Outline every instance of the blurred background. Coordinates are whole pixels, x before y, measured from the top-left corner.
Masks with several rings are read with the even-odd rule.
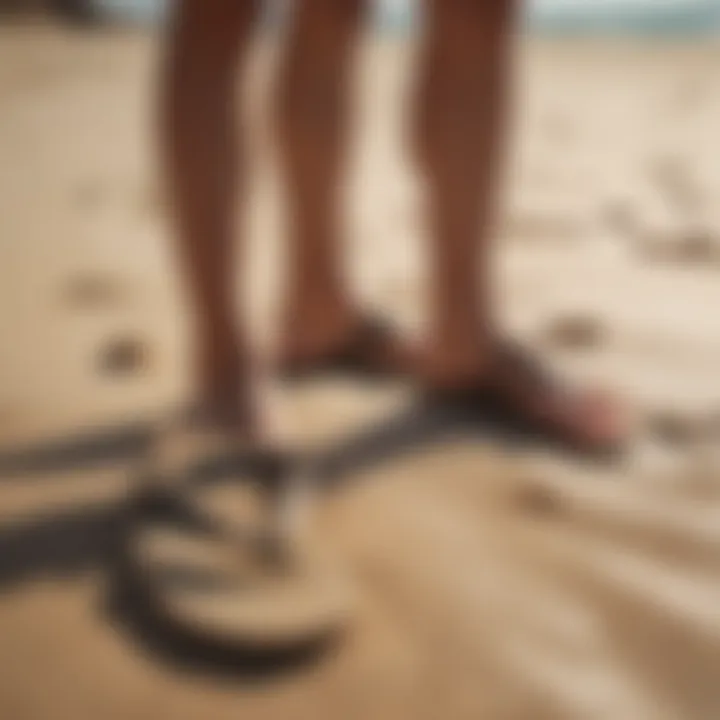
[[[560,720],[716,720],[720,715],[720,248],[720,0],[536,0],[527,4],[516,44],[513,129],[497,226],[499,307],[505,324],[571,377],[596,379],[621,390],[642,419],[630,458],[621,469],[592,468],[541,450],[517,452],[490,438],[450,441],[364,469],[334,503],[331,541],[358,579],[363,598],[356,628],[336,654],[286,677],[259,682],[186,672],[159,656],[109,611],[103,570],[112,528],[153,415],[188,392],[187,323],[155,168],[153,101],[165,3],[136,0],[0,0],[0,717],[14,720],[182,718],[289,718]],[[351,274],[359,293],[411,331],[421,331],[425,308],[422,204],[406,150],[405,129],[421,13],[411,0],[377,2],[358,58],[356,136],[347,229]],[[252,326],[260,344],[272,341],[283,255],[283,211],[265,118],[282,37],[283,2],[268,7],[268,32],[259,33],[242,94],[253,171],[245,232],[253,270],[248,282]],[[280,394],[280,410],[298,443],[326,442],[382,418],[405,401],[404,391],[335,387]]]
[[[569,32],[590,31],[594,32],[627,31],[635,33],[652,32],[666,32],[672,34],[691,32],[713,32],[717,27],[720,12],[717,0],[531,0],[527,5],[525,14],[531,28]],[[4,0],[3,5],[11,10],[54,8],[58,12],[77,17],[101,17],[149,22],[157,21],[165,16],[169,4],[168,0]],[[411,26],[417,13],[416,3],[412,0],[373,0],[378,23],[383,27],[406,29]],[[270,4],[276,10],[288,4],[288,0],[271,0]]]
[[[583,31],[604,32],[612,31],[685,33],[690,32],[712,32],[717,28],[719,13],[717,0],[531,0],[527,5],[526,14],[530,27],[537,29],[573,32]],[[157,21],[165,16],[169,4],[168,0],[3,0],[3,8],[16,11],[48,9],[77,18],[97,18],[130,19],[143,22]],[[374,0],[374,7],[380,26],[406,29],[412,24],[418,10],[413,0]],[[288,0],[271,0],[270,5],[277,9],[288,4]]]

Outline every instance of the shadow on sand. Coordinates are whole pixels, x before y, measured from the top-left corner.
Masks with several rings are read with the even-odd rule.
[[[127,591],[117,561],[118,538],[122,536],[128,503],[128,498],[85,505],[74,509],[34,516],[0,525],[0,592],[6,592],[26,582],[38,579],[68,580],[98,568],[105,571],[109,579],[107,601],[103,609],[109,620],[130,634],[144,650],[179,669],[188,669],[220,675],[229,673],[235,682],[243,678],[254,680],[296,669],[329,650],[334,644],[334,637],[311,642],[288,653],[265,656],[255,653],[239,656],[236,649],[226,653],[221,647],[203,648],[179,636],[159,618],[140,604]],[[491,419],[467,421],[413,405],[382,422],[376,422],[322,452],[311,460],[316,472],[328,489],[337,489],[358,477],[358,472],[458,437],[494,437],[510,443],[523,439]],[[86,472],[109,465],[129,466],[141,457],[150,442],[150,426],[146,423],[132,423],[100,429],[0,454],[0,483],[29,481],[33,475],[82,470]],[[239,457],[226,456],[217,458],[198,473],[198,482],[248,471],[245,460]]]

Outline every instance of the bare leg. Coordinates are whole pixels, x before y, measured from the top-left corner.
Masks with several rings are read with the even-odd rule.
[[[281,77],[278,102],[278,126],[286,184],[289,215],[289,286],[286,299],[285,342],[288,351],[297,355],[320,356],[353,330],[357,317],[344,275],[342,253],[343,172],[348,144],[352,65],[357,36],[363,18],[364,0],[297,0]]]
[[[237,422],[245,422],[247,410],[242,400],[246,360],[243,336],[236,329],[233,260],[235,201],[239,189],[237,133],[234,106],[238,66],[251,31],[256,12],[256,0],[179,0],[171,29],[161,95],[161,133],[164,167],[172,201],[174,226],[179,254],[196,320],[196,360],[200,399],[212,412]]]
[[[498,161],[503,140],[507,60],[513,0],[428,0],[428,33],[425,41],[418,100],[417,131],[417,150],[427,183],[431,238],[430,265],[433,269],[431,293],[430,343],[427,349],[426,370],[431,382],[461,384],[477,376],[488,359],[492,329],[490,232],[499,181]]]
[[[434,393],[452,402],[487,409],[492,406],[537,430],[582,449],[595,450],[614,446],[624,435],[625,425],[614,402],[596,393],[568,390],[542,372],[530,356],[503,340],[493,312],[492,254],[490,242],[493,210],[497,204],[500,150],[504,142],[506,91],[508,84],[509,45],[515,0],[426,0],[429,14],[418,105],[417,148],[427,184],[431,238],[432,296],[429,340],[425,353],[424,382]]]

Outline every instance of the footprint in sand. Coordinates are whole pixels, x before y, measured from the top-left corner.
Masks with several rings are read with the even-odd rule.
[[[149,348],[146,342],[137,337],[128,335],[126,336],[118,336],[109,340],[99,351],[97,359],[97,367],[99,372],[104,375],[119,376],[135,375],[147,369],[149,365]]]

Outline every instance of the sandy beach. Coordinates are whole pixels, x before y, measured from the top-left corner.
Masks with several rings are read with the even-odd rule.
[[[625,393],[641,420],[629,459],[618,468],[590,467],[538,448],[517,450],[489,437],[448,442],[360,470],[329,509],[332,541],[363,589],[357,623],[337,654],[297,673],[259,683],[189,672],[157,657],[108,613],[102,558],[115,511],[124,498],[146,418],[188,392],[187,321],[154,170],[151,108],[156,38],[141,31],[87,32],[26,25],[0,27],[0,717],[7,720],[278,719],[436,720],[715,720],[720,717],[720,142],[720,44],[518,39],[515,109],[504,206],[497,223],[498,303],[505,324],[571,377],[596,379]],[[424,306],[423,223],[417,183],[403,146],[403,118],[411,78],[412,42],[390,37],[367,39],[358,71],[358,128],[347,239],[357,291],[412,332],[421,332]],[[259,42],[249,74],[250,159],[255,169],[245,227],[253,269],[249,289],[252,325],[261,344],[272,340],[282,268],[282,204],[263,119],[275,49],[268,39]],[[403,406],[404,388],[366,391],[346,386],[277,392],[277,405],[290,434],[298,443],[327,442]]]

